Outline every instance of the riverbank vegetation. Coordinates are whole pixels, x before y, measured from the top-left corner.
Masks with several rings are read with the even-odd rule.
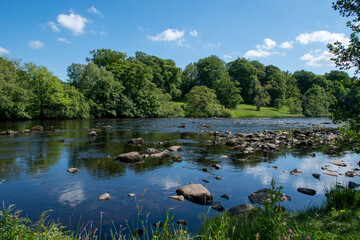
[[[69,79],[61,81],[47,67],[0,57],[0,120],[13,119],[41,119],[48,118],[73,119],[77,118],[162,117],[241,117],[259,116],[263,117],[294,116],[329,117],[332,113],[337,120],[342,118],[337,116],[348,116],[352,108],[359,105],[360,87],[353,83],[357,81],[344,72],[335,70],[320,76],[302,69],[293,73],[283,71],[272,65],[266,66],[259,62],[240,58],[228,63],[213,55],[186,66],[184,70],[176,66],[174,60],[164,59],[137,51],[134,57],[129,57],[124,53],[108,49],[98,49],[90,52],[90,57],[86,58],[87,64],[72,63],[67,70]],[[241,104],[254,106],[257,113],[244,111]],[[178,101],[183,101],[184,105],[175,104]],[[274,109],[270,114],[269,109]]]

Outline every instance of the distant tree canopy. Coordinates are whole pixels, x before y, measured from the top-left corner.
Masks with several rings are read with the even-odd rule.
[[[230,109],[236,109],[240,103],[255,104],[257,110],[261,112],[261,107],[267,105],[276,109],[286,106],[291,114],[302,113],[307,116],[331,116],[341,120],[358,115],[360,90],[356,79],[350,78],[346,72],[334,70],[323,75],[317,75],[308,71],[300,70],[293,73],[281,71],[278,67],[271,65],[266,66],[257,61],[250,61],[244,58],[239,58],[226,64],[219,57],[212,55],[189,64],[182,70],[170,59],[164,59],[141,52],[136,52],[134,56],[129,57],[124,53],[108,49],[90,50],[90,56],[86,58],[87,64],[72,63],[67,69],[68,77],[67,82],[63,82],[44,66],[38,66],[33,63],[22,64],[18,61],[0,57],[0,119],[63,118],[165,117],[200,116],[205,117],[222,116],[231,117]],[[185,105],[175,103],[174,100],[185,100]]]

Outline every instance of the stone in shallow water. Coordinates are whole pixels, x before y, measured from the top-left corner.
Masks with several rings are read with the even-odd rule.
[[[212,203],[213,201],[213,197],[209,191],[209,190],[204,187],[203,185],[199,184],[189,184],[191,185],[186,185],[182,186],[176,190],[177,195],[182,195],[188,200],[198,204],[204,205],[208,205]]]
[[[304,194],[313,196],[314,195],[316,194],[316,191],[312,189],[306,188],[298,188],[297,191]]]
[[[184,201],[184,196],[180,195],[181,196],[169,196],[170,199],[176,200],[182,202]]]
[[[348,166],[342,161],[344,160],[339,160],[337,161],[333,161],[329,162],[331,163],[338,166],[344,167]]]
[[[70,168],[66,170],[70,173],[75,173],[79,172],[79,169],[75,168]]]
[[[105,193],[101,195],[97,198],[100,200],[104,201],[105,200],[109,200],[111,198],[110,195],[111,194]]]
[[[225,209],[220,202],[214,202],[211,206],[214,210],[219,211],[221,212],[225,210]]]
[[[253,206],[249,204],[242,204],[240,205],[239,205],[229,209],[228,212],[234,216],[242,216],[250,213],[250,212],[253,208]]]
[[[338,174],[334,172],[328,171],[326,172],[324,172],[324,174],[332,176],[338,176]]]
[[[265,189],[258,190],[258,191],[253,193],[248,196],[251,202],[254,203],[259,203],[263,204],[263,203],[271,201],[271,195],[269,194],[273,194],[273,197],[275,197],[275,192],[274,194],[273,190],[265,188]],[[291,199],[291,197],[282,193],[281,194],[279,201],[290,201]]]
[[[141,161],[142,159],[141,155],[137,152],[131,152],[127,153],[121,154],[116,157],[116,161],[117,160],[128,163],[132,163]]]

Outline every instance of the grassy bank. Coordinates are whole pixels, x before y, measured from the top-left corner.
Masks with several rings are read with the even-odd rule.
[[[261,107],[259,112],[256,110],[256,106],[255,105],[245,104],[239,104],[236,109],[232,110],[229,111],[231,111],[234,118],[258,117],[267,117],[271,118],[288,117],[304,117],[304,115],[302,114],[290,114],[289,109],[286,105],[278,110],[276,108],[272,107]],[[175,102],[175,104],[180,106],[184,106],[186,104],[183,102]]]
[[[259,208],[254,208],[249,212],[239,216],[233,216],[228,213],[224,213],[212,218],[206,218],[202,224],[201,231],[197,234],[190,234],[184,229],[179,228],[175,229],[171,228],[172,224],[171,218],[168,216],[164,226],[160,228],[153,228],[142,238],[147,239],[238,239],[277,239],[281,240],[296,239],[360,239],[360,228],[357,226],[360,221],[360,191],[358,190],[337,187],[328,194],[327,201],[320,207],[313,207],[296,213],[284,210],[276,200],[280,197],[281,187],[277,188],[273,185],[273,194],[272,201]],[[1,239],[85,239],[101,239],[97,230],[93,231],[89,231],[83,230],[79,233],[66,232],[64,227],[51,221],[47,222],[46,213],[43,214],[38,222],[32,223],[29,219],[20,217],[19,212],[15,212],[11,209],[4,209],[0,215],[0,235]],[[136,236],[126,236],[119,234],[110,234],[110,239],[136,239]]]

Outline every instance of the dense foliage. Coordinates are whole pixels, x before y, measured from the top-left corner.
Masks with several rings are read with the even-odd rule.
[[[292,73],[286,72],[273,65],[266,66],[257,61],[252,61],[242,58],[226,63],[214,55],[201,59],[197,62],[188,64],[184,70],[178,68],[172,59],[163,59],[137,51],[134,57],[129,57],[124,53],[108,49],[90,50],[90,57],[86,57],[87,64],[72,63],[67,69],[68,77],[66,82],[62,81],[44,66],[38,66],[33,63],[22,64],[18,61],[0,57],[0,119],[63,118],[104,118],[127,117],[170,117],[195,116],[210,117],[217,116],[228,117],[232,116],[230,109],[236,109],[242,102],[255,105],[258,112],[262,106],[269,106],[278,111],[285,105],[290,114],[303,114],[307,116],[320,117],[333,115],[334,119],[341,120],[360,115],[359,110],[360,90],[356,79],[351,79],[345,71],[332,71],[322,76],[303,70]],[[173,101],[183,100],[185,105],[177,104]]]

